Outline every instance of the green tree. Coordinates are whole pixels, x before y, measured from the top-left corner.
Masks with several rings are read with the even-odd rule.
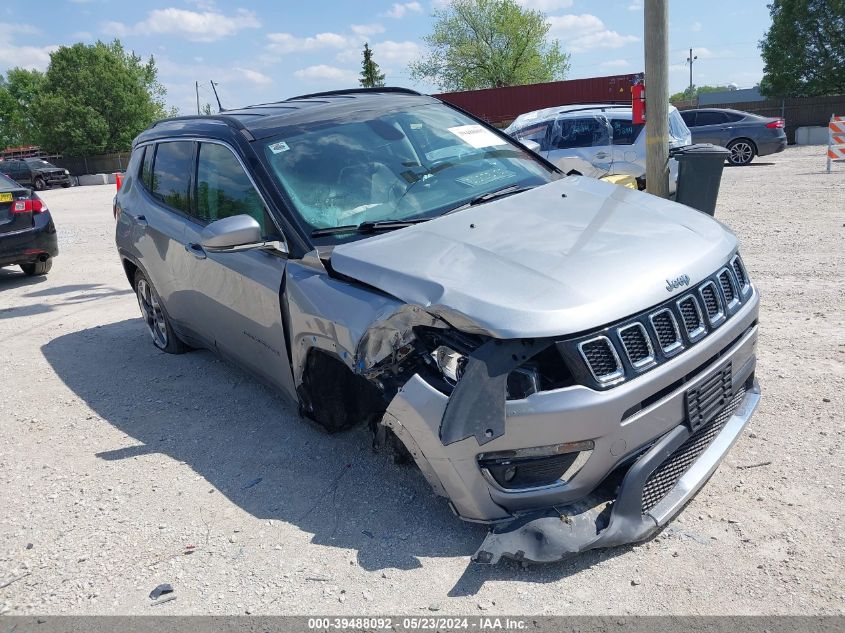
[[[700,94],[716,92],[721,92],[730,90],[730,88],[726,86],[712,86],[708,85],[698,86],[693,85],[691,91],[689,87],[683,91],[670,95],[670,101],[681,101],[694,99]]]
[[[5,79],[0,74],[0,149],[10,146],[26,145],[33,143],[36,136],[35,126],[31,112],[32,105],[42,89],[44,82],[44,74],[38,71],[13,68],[8,71]]]
[[[424,38],[428,51],[422,59],[409,65],[412,79],[430,81],[446,91],[465,90],[546,82],[564,78],[569,66],[569,54],[563,53],[557,40],[548,41],[549,26],[542,12],[523,8],[513,0],[452,0],[447,6],[434,12],[435,24],[432,32]]]
[[[206,102],[202,108],[201,110],[201,114],[205,116],[210,116],[214,114],[215,114],[210,103]]]
[[[76,155],[128,149],[133,138],[152,122],[169,114],[164,105],[165,90],[157,80],[157,72],[153,56],[144,63],[140,57],[124,49],[119,40],[107,44],[98,41],[93,46],[79,43],[69,47],[62,47],[52,53],[42,89],[33,104],[32,114],[36,124],[38,143],[48,151]]]
[[[764,95],[778,97],[819,96],[845,93],[845,0],[775,0],[768,6],[773,22],[760,44],[764,66],[764,75],[759,88]]]
[[[374,61],[372,49],[369,48],[368,43],[365,43],[363,51],[362,71],[359,81],[360,85],[365,88],[382,87],[385,85],[385,75],[381,72],[378,64]]]

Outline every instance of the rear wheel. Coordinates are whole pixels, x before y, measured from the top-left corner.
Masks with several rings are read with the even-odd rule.
[[[185,352],[188,348],[176,335],[171,326],[158,293],[140,270],[135,273],[135,286],[136,294],[143,319],[155,346],[167,353],[178,354]]]
[[[51,270],[52,264],[52,258],[49,258],[45,261],[39,261],[28,264],[21,264],[20,266],[22,270],[26,275],[30,276],[45,275]]]
[[[44,179],[40,177],[36,177],[34,180],[34,187],[37,191],[41,191],[45,189],[46,185]]]
[[[749,164],[753,159],[756,153],[756,149],[751,141],[744,139],[739,139],[728,144],[727,148],[731,153],[728,160],[731,165],[741,166]]]

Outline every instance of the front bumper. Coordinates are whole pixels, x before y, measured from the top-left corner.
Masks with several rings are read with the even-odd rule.
[[[439,434],[448,398],[416,374],[403,387],[388,408],[383,421],[402,440],[435,490],[448,498],[457,515],[466,520],[494,524],[493,529],[476,557],[481,562],[495,562],[502,555],[541,561],[555,560],[574,552],[641,540],[671,519],[712,473],[749,419],[760,396],[754,377],[759,297],[756,291],[724,326],[712,332],[702,342],[638,378],[602,392],[579,386],[534,394],[523,400],[507,402],[505,434],[480,446],[475,436],[443,445]],[[746,390],[734,413],[708,447],[654,507],[643,513],[642,498],[644,482],[690,435],[685,424],[685,394],[703,383],[730,363],[733,394]],[[529,489],[503,489],[479,467],[478,454],[531,447],[588,441],[595,443],[588,459],[571,479]]]
[[[34,227],[10,233],[0,233],[0,266],[32,263],[45,256],[54,257],[58,255],[58,247],[56,230],[49,213],[42,213],[34,215]]]

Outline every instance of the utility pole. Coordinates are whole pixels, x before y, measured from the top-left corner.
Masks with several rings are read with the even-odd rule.
[[[198,115],[200,115],[200,104],[198,88],[199,82],[195,81],[196,98],[197,114]]]
[[[693,50],[691,47],[689,50],[689,56],[687,59],[689,66],[689,97],[690,99],[694,98],[694,94],[693,73],[693,64],[697,57],[693,55]]]
[[[644,39],[646,114],[646,186],[648,193],[668,199],[669,189],[668,152],[669,148],[668,127],[669,98],[668,77],[668,0],[644,0]]]

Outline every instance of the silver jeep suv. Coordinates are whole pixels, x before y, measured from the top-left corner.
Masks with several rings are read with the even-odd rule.
[[[497,130],[433,98],[398,88],[321,93],[204,117],[182,117],[157,123],[137,137],[124,183],[115,200],[117,248],[154,344],[168,353],[204,346],[236,362],[299,403],[301,413],[333,432],[369,423],[377,443],[414,462],[460,518],[492,526],[474,560],[493,564],[501,557],[550,562],[583,550],[643,540],[671,519],[707,480],[746,425],[760,398],[754,371],[759,297],[737,252],[737,238],[719,222],[687,207],[579,175],[570,177]]]

